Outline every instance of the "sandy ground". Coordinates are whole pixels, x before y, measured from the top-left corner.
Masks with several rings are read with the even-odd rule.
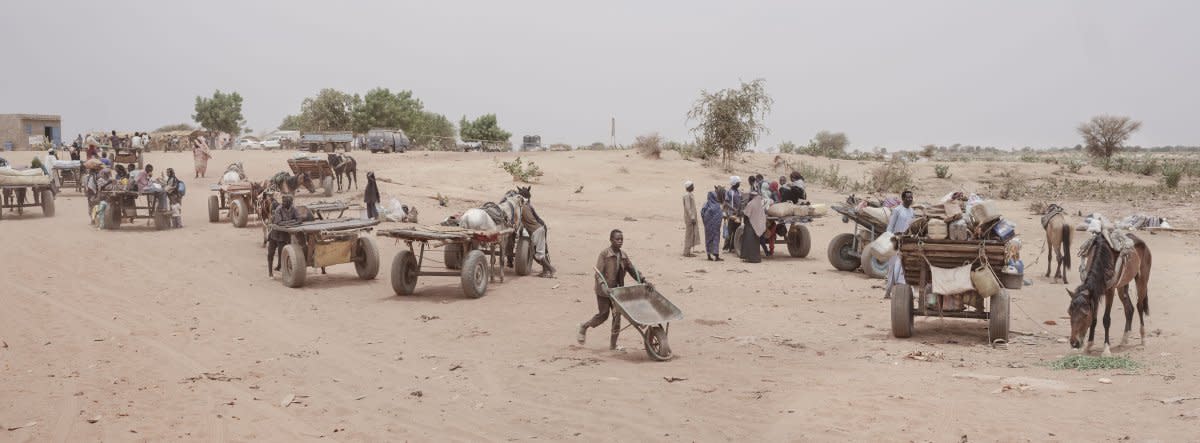
[[[885,441],[1195,441],[1200,439],[1200,399],[1166,404],[1159,399],[1200,396],[1198,304],[1191,299],[1200,263],[1195,234],[1142,234],[1154,252],[1149,337],[1140,347],[1135,325],[1131,346],[1113,349],[1143,364],[1139,371],[1055,371],[1044,364],[1068,353],[1067,295],[1043,276],[1046,258],[1033,261],[1044,240],[1036,218],[1021,201],[1001,204],[1024,236],[1034,285],[1013,293],[1012,342],[1002,350],[987,345],[985,321],[917,318],[914,338],[893,339],[880,281],[832,269],[825,256],[830,238],[852,228],[831,216],[812,224],[813,248],[808,258],[771,257],[759,265],[681,257],[680,183],[687,178],[698,182],[698,198],[728,175],[669,154],[661,161],[642,161],[626,151],[527,154],[547,172],[532,193],[541,214],[550,224],[550,253],[560,270],[557,280],[511,276],[478,300],[463,297],[456,278],[421,278],[415,297],[394,296],[386,272],[401,244],[381,240],[381,275],[374,281],[357,280],[352,265],[337,265],[295,290],[267,277],[258,224],[242,229],[206,220],[207,188],[229,161],[244,161],[251,178],[261,179],[285,167],[286,152],[216,152],[207,179],[192,179],[190,153],[151,153],[146,160],[157,168],[174,167],[188,183],[183,229],[159,232],[141,224],[108,233],[87,225],[84,198],[68,191],[57,198],[58,216],[44,219],[38,211],[0,221],[0,282],[0,441],[382,440]],[[586,346],[574,345],[574,326],[596,312],[590,271],[612,228],[624,229],[630,256],[686,315],[669,333],[676,359],[661,364],[647,359],[636,331],[625,330],[622,353],[607,350],[607,325],[592,331]],[[382,192],[418,207],[427,224],[500,195],[514,184],[494,163],[513,154],[414,153],[358,155],[361,171],[377,170]],[[977,187],[970,179],[996,164],[955,164],[953,182],[933,180],[932,165],[916,166],[923,185],[918,200],[938,197],[954,186]],[[1117,216],[1136,210],[1117,198],[1101,202],[1064,202],[1070,211],[1100,209]],[[753,170],[777,177],[766,154],[736,166],[743,177]],[[1011,164],[1027,175],[1050,174],[1052,165]],[[813,200],[834,203],[845,197],[817,187]],[[1118,302],[1114,310],[1114,345],[1125,322]],[[942,356],[927,362],[905,357],[915,351]],[[844,173],[861,174],[868,165],[846,162]],[[452,198],[448,208],[429,198],[439,193]],[[28,162],[29,153],[6,155],[16,163]],[[361,190],[336,196],[360,200]],[[1171,208],[1174,202],[1139,206]],[[299,202],[318,200],[302,193]]]

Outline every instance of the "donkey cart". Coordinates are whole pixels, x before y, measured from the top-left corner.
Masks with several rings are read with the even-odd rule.
[[[209,186],[215,194],[209,196],[208,205],[209,221],[214,223],[220,220],[221,211],[226,211],[233,226],[239,228],[247,226],[250,215],[258,213],[258,200],[260,192],[252,182],[236,182]]]
[[[6,184],[0,180],[0,219],[3,219],[4,210],[16,210],[18,215],[22,215],[25,207],[40,207],[45,217],[52,217],[55,213],[55,196],[52,185],[48,182],[49,176],[40,176],[48,179],[46,184]],[[25,197],[31,193],[32,203],[27,203]]]
[[[513,232],[511,228],[495,231],[480,231],[448,226],[413,226],[408,228],[398,228],[377,231],[377,235],[406,242],[408,249],[399,251],[394,257],[391,269],[391,284],[396,295],[411,295],[415,292],[417,279],[422,276],[460,277],[462,289],[465,295],[472,298],[483,297],[491,280],[504,282],[501,241]],[[447,259],[462,257],[461,263],[445,262],[448,271],[422,271],[426,250],[439,247],[456,250],[458,255],[446,254]],[[419,243],[418,249],[413,243]]]
[[[613,314],[626,318],[631,326],[635,328],[643,338],[646,352],[651,359],[658,361],[667,361],[673,356],[668,341],[669,322],[681,320],[683,316],[682,311],[657,291],[639,281],[637,284],[614,288],[610,287],[599,270],[595,269],[596,274],[607,290],[612,306]],[[614,338],[619,332],[619,324],[614,317]]]
[[[167,198],[164,191],[103,190],[99,192],[99,197],[105,204],[103,226],[107,229],[118,229],[124,220],[152,219],[155,229],[162,230],[170,227],[172,214],[166,203]],[[139,206],[139,198],[144,198],[145,204]]]
[[[831,209],[841,215],[844,223],[854,222],[854,233],[841,233],[834,237],[829,244],[827,253],[829,261],[834,268],[840,271],[851,272],[861,268],[864,274],[873,278],[884,278],[887,272],[886,261],[873,256],[867,246],[886,230],[887,225],[886,220],[879,220],[878,215],[887,215],[883,208],[864,208],[860,210],[856,208],[857,201],[852,195],[845,206],[835,205]],[[869,214],[868,211],[878,211],[875,215]]]
[[[75,192],[82,193],[85,173],[82,165],[76,164],[79,161],[61,161],[52,167],[52,171],[61,188],[68,189],[74,189]]]
[[[805,258],[811,250],[811,236],[805,224],[810,223],[813,217],[809,216],[798,216],[776,217],[767,216],[765,236],[770,239],[767,244],[768,250],[773,255],[776,244],[786,243],[789,255],[796,258]],[[735,256],[742,257],[742,238],[746,227],[742,225],[737,228],[733,235],[733,241]],[[777,238],[782,235],[782,240]]]
[[[270,229],[287,233],[290,237],[290,243],[284,246],[281,255],[283,284],[288,287],[297,288],[304,285],[306,276],[306,267],[320,268],[323,274],[327,266],[346,263],[354,263],[358,278],[365,280],[372,280],[377,276],[379,267],[379,256],[375,238],[365,234],[380,222],[376,220],[348,219],[335,219],[304,222],[296,225],[271,225]]]
[[[323,158],[316,156],[305,157],[288,159],[288,164],[293,174],[297,175],[306,174],[310,180],[319,181],[324,197],[332,197],[334,190],[335,173],[327,158]]]
[[[991,296],[987,304],[987,310],[981,309],[982,302],[973,310],[960,309],[945,310],[946,304],[933,291],[933,278],[930,266],[948,270],[970,264],[972,269],[981,266],[991,267],[993,275],[1000,275],[1005,262],[1005,249],[1003,243],[996,241],[965,241],[924,239],[906,236],[899,238],[899,252],[906,282],[895,284],[890,291],[892,334],[899,339],[912,336],[915,316],[979,319],[988,321],[989,342],[1008,341],[1010,302],[1005,286],[1000,286],[996,294]],[[1007,289],[1020,289],[1018,284],[1015,288],[1007,285]],[[918,296],[914,298],[914,286]],[[968,294],[979,294],[968,290]]]

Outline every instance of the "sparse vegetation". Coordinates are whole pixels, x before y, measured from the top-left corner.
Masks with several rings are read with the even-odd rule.
[[[799,149],[796,144],[790,141],[785,141],[777,147],[778,152],[782,154],[790,154],[797,153]]]
[[[911,171],[906,162],[895,160],[878,166],[870,170],[870,178],[869,182],[870,190],[882,193],[897,193],[907,189],[914,189],[914,183]]]
[[[523,165],[521,157],[517,157],[515,160],[501,163],[499,167],[511,175],[514,181],[518,181],[526,183],[533,183],[543,176],[543,172],[535,163],[531,161]]]
[[[1125,116],[1116,116],[1103,115],[1094,117],[1089,121],[1078,126],[1077,131],[1083,138],[1086,151],[1094,157],[1108,160],[1117,152],[1123,148],[1124,143],[1132,134],[1140,129],[1142,123]]]
[[[699,124],[691,130],[698,134],[698,142],[706,159],[720,153],[724,168],[729,171],[734,156],[751,146],[760,136],[768,131],[763,121],[771,108],[774,100],[765,92],[765,80],[758,79],[748,83],[743,82],[739,88],[722,90],[714,93],[701,90],[701,95],[687,115],[689,121],[696,120]]]
[[[942,179],[948,179],[952,177],[952,175],[950,172],[950,165],[939,164],[935,166],[935,174],[937,178]]]
[[[849,141],[845,134],[840,132],[835,133],[825,130],[821,130],[807,146],[799,148],[799,153],[816,156],[831,158],[844,158],[846,154],[846,149],[849,145]]]
[[[645,158],[650,159],[660,159],[663,149],[663,141],[661,136],[656,132],[636,137],[633,147],[635,151]]]
[[[1162,168],[1162,172],[1166,186],[1171,189],[1177,189],[1184,172],[1184,165],[1178,164],[1170,164]]]
[[[1123,356],[1110,357],[1082,355],[1070,355],[1048,363],[1051,368],[1060,370],[1067,369],[1073,369],[1082,371],[1089,370],[1133,370],[1139,368],[1139,364],[1135,361]]]
[[[163,132],[186,131],[191,131],[195,130],[195,127],[189,124],[185,123],[177,123],[163,126],[155,130],[154,132]]]
[[[703,159],[703,152],[695,143],[685,143],[670,141],[664,144],[663,150],[674,151],[678,152],[683,160],[691,160],[694,158],[699,158]]]
[[[1086,164],[1082,161],[1073,159],[1066,163],[1066,169],[1071,173],[1079,173]]]

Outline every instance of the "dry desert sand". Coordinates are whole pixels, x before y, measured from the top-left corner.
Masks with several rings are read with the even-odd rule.
[[[697,181],[697,199],[729,175],[668,153],[659,161],[643,161],[630,151],[525,153],[547,172],[532,197],[550,227],[550,251],[559,272],[556,279],[512,276],[479,299],[464,298],[454,278],[421,278],[415,296],[394,296],[386,272],[401,244],[380,238],[382,273],[373,281],[357,280],[352,265],[337,265],[295,290],[267,277],[258,224],[242,229],[207,221],[207,190],[228,162],[243,161],[250,177],[260,180],[284,168],[288,153],[216,151],[207,179],[192,179],[190,153],[150,153],[146,159],[160,171],[173,166],[187,182],[183,229],[158,232],[142,224],[101,232],[87,224],[85,198],[69,190],[58,196],[56,217],[43,218],[38,211],[0,221],[0,426],[0,441],[530,441],[1200,441],[1199,304],[1193,299],[1199,263],[1195,233],[1140,233],[1154,252],[1149,335],[1141,347],[1135,326],[1130,346],[1113,349],[1143,365],[1132,371],[1052,370],[1045,363],[1068,354],[1065,286],[1044,279],[1044,256],[1026,274],[1035,284],[1013,293],[1012,340],[1005,350],[988,346],[986,321],[918,318],[914,338],[897,340],[890,335],[889,302],[882,299],[881,281],[833,270],[824,253],[829,240],[851,226],[829,216],[812,224],[813,248],[808,258],[775,257],[758,264],[680,257],[682,180]],[[673,361],[650,362],[635,331],[625,330],[622,353],[607,350],[607,325],[591,331],[586,347],[574,345],[574,326],[595,313],[591,269],[610,229],[624,229],[628,253],[687,317],[670,328]],[[425,224],[498,197],[515,183],[493,163],[517,154],[411,152],[404,154],[355,153],[361,172],[376,170],[382,193],[418,207]],[[1105,201],[1062,201],[1071,213],[1098,210],[1115,217],[1138,211],[1159,212],[1178,224],[1196,216],[1196,205],[1165,201],[1138,203],[1115,196]],[[918,201],[934,199],[954,187],[979,189],[977,178],[1000,163],[955,164],[953,181],[934,180],[931,164],[917,164]],[[1000,202],[1025,240],[1025,262],[1032,263],[1044,240],[1036,217],[1020,202]],[[736,166],[737,174],[781,175],[769,167],[772,155],[756,154]],[[811,200],[834,204],[845,196],[813,185]],[[1010,164],[1022,175],[1051,174],[1050,165]],[[1119,343],[1125,316],[1116,302],[1113,318],[1114,344]],[[842,174],[861,176],[871,164],[843,161]],[[5,153],[15,164],[27,164],[33,153]],[[451,199],[447,208],[430,198],[439,193]],[[916,352],[934,356],[928,362],[906,357]],[[334,196],[358,201],[361,190]],[[301,192],[300,204],[320,199]]]

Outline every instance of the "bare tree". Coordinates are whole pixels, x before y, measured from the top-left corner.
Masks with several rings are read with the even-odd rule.
[[[1087,152],[1094,157],[1108,159],[1123,147],[1124,142],[1135,132],[1139,130],[1142,122],[1133,120],[1126,116],[1116,116],[1102,115],[1093,117],[1090,121],[1080,124],[1077,130],[1084,140]]]
[[[844,156],[849,143],[848,137],[843,132],[833,132],[826,130],[822,130],[816,134],[810,145],[812,146],[814,152],[811,154],[833,158],[840,158]]]
[[[758,140],[759,136],[768,132],[763,120],[770,111],[773,100],[765,91],[765,79],[757,79],[748,83],[743,82],[739,88],[722,90],[714,93],[701,90],[701,98],[697,100],[688,114],[688,121],[696,120],[700,123],[691,130],[699,135],[698,140],[705,158],[720,152],[725,169],[729,170],[731,160],[737,153],[743,151]]]

